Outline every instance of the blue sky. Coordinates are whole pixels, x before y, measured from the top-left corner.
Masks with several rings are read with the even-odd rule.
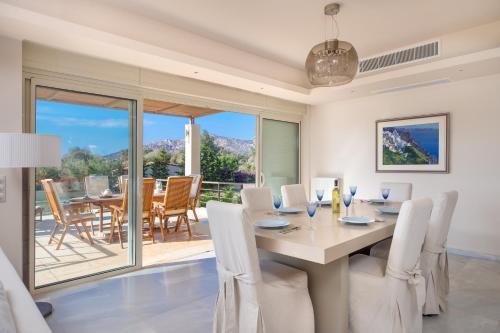
[[[104,155],[118,151],[127,147],[128,143],[128,112],[113,109],[37,100],[36,109],[36,132],[42,134],[52,134],[61,136],[63,155],[70,148],[75,146],[88,148],[95,153]],[[212,134],[243,139],[254,139],[256,127],[255,116],[228,112],[224,112],[196,119],[196,123],[200,125],[202,131],[206,130]],[[165,139],[182,139],[184,135],[184,125],[189,122],[186,118],[148,114],[144,114],[144,143]]]

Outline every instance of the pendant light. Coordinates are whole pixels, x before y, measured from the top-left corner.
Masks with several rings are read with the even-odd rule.
[[[336,36],[332,39],[327,39],[323,42],[316,45],[312,48],[307,57],[305,65],[308,78],[312,86],[337,86],[346,84],[352,81],[358,70],[358,55],[353,45],[345,41],[338,40],[338,26],[335,17],[339,13],[340,5],[337,3],[332,3],[325,6],[324,10],[324,14],[331,17],[332,23],[336,28]]]

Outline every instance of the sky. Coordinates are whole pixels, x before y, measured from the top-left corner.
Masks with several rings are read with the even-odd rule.
[[[40,134],[51,134],[61,136],[63,155],[72,147],[81,147],[87,148],[99,155],[106,155],[126,148],[128,144],[128,112],[124,110],[118,110],[114,109],[37,100],[36,105],[36,132]],[[197,118],[194,123],[199,124],[202,131],[206,130],[212,134],[235,138],[251,140],[255,139],[256,123],[256,116],[230,112],[223,112],[213,115]],[[188,123],[188,118],[149,114],[144,114],[144,122],[143,139],[144,143],[167,139],[184,139],[184,125]]]

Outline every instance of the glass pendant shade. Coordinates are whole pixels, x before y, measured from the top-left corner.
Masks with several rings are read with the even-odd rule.
[[[336,39],[330,39],[314,46],[309,53],[307,57],[305,66],[309,81],[314,86],[335,86],[347,84],[352,81],[356,74],[358,69],[358,56],[356,51],[352,44]]]

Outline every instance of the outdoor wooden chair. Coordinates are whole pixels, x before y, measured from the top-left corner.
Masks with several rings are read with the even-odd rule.
[[[123,187],[123,195],[122,202],[120,206],[114,205],[110,205],[110,209],[112,210],[111,224],[110,229],[109,243],[112,243],[114,236],[115,227],[118,227],[118,236],[120,243],[122,249],[123,249],[122,228],[123,223],[127,222],[128,212],[128,180],[126,180]]]
[[[165,241],[165,228],[168,234],[168,222],[170,218],[175,217],[177,218],[175,229],[177,233],[182,222],[186,223],[188,232],[190,237],[192,236],[192,232],[187,213],[189,208],[189,203],[192,181],[192,177],[178,176],[173,177],[169,177],[167,181],[167,186],[163,202],[157,203],[155,205],[156,214],[160,219],[160,227],[162,240]]]
[[[89,175],[84,178],[85,191],[86,197],[98,197],[102,195],[103,191],[109,188],[109,176],[93,175]],[[97,214],[98,212],[101,216],[105,212],[110,210],[102,206],[97,206],[89,202],[89,207],[91,211]],[[91,225],[92,234],[95,235],[93,221]]]
[[[154,190],[156,179],[152,178],[145,178],[143,181],[143,215],[142,219],[143,223],[143,230],[146,224],[148,224],[149,230],[149,235],[153,243],[154,243],[155,214],[155,210],[153,208],[153,198]]]
[[[198,206],[200,199],[202,184],[203,178],[202,176],[198,174],[199,175],[192,175],[190,176],[194,178],[193,179],[191,187],[189,203],[189,210],[191,210],[194,216],[196,222],[200,222],[199,221],[196,211],[196,207]]]
[[[118,227],[118,236],[122,249],[123,247],[123,224],[128,221],[128,179],[123,184],[123,196],[121,206],[111,205],[112,212],[112,216],[109,241],[111,244],[113,240],[115,228]],[[145,178],[143,181],[143,213],[142,217],[143,227],[147,223],[149,227],[149,234],[154,243],[154,222],[155,218],[154,211],[152,207],[154,186],[155,184],[155,179],[149,178]]]
[[[50,209],[54,218],[55,224],[50,236],[49,243],[49,246],[53,240],[58,242],[55,250],[59,250],[62,244],[66,234],[71,225],[75,226],[79,236],[82,240],[84,239],[79,224],[82,226],[91,245],[93,245],[93,240],[89,232],[86,224],[96,218],[95,214],[83,211],[85,205],[76,205],[66,210],[61,203],[54,187],[54,183],[52,179],[43,179],[41,182],[47,197]],[[54,236],[61,226],[64,228],[59,239]]]

